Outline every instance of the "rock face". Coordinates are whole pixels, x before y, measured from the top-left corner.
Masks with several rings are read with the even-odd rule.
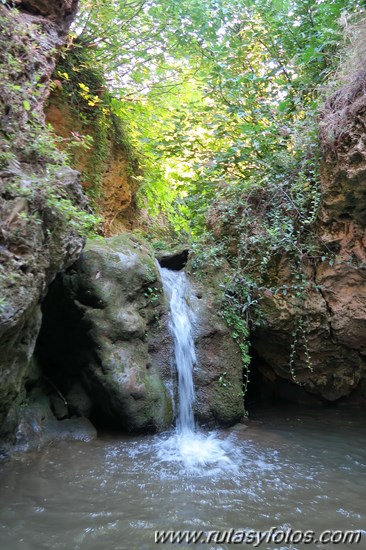
[[[308,391],[323,400],[333,402],[343,397],[354,396],[354,402],[365,405],[366,349],[366,169],[366,97],[365,93],[366,73],[356,75],[355,81],[329,99],[323,110],[320,121],[320,130],[324,156],[321,181],[322,189],[322,205],[316,230],[319,242],[334,254],[333,261],[317,261],[303,266],[307,282],[306,296],[291,301],[281,294],[276,296],[266,295],[262,301],[265,323],[263,328],[256,330],[253,336],[253,345],[259,356],[258,367],[267,380],[278,378],[292,379],[290,365],[291,343],[295,343],[293,366],[296,381]],[[291,275],[288,271],[286,259],[282,258],[277,264],[275,278],[282,284],[291,284]],[[313,371],[309,370],[309,355],[313,366]]]
[[[137,201],[136,196],[138,189],[138,181],[136,177],[138,172],[137,159],[130,159],[125,145],[118,142],[112,131],[108,137],[108,145],[105,152],[105,158],[99,158],[99,164],[103,167],[100,188],[97,192],[96,204],[103,219],[103,233],[106,237],[116,234],[133,226],[137,216]],[[86,191],[92,190],[95,183],[95,171],[94,167],[95,159],[98,155],[96,134],[99,130],[86,122],[72,110],[66,102],[66,98],[59,93],[53,92],[45,109],[46,121],[51,124],[55,133],[64,140],[65,145],[77,134],[79,140],[87,135],[94,139],[91,147],[87,150],[81,148],[74,150],[72,166],[82,174],[82,185]]]
[[[244,415],[243,384],[243,369],[239,349],[231,337],[229,329],[217,313],[211,293],[192,281],[192,285],[195,291],[191,301],[195,317],[194,336],[197,359],[197,364],[194,370],[194,379],[196,398],[194,407],[195,415],[199,423],[207,425],[220,425],[227,426],[238,422]]]
[[[199,424],[207,426],[227,426],[232,425],[239,421],[244,415],[243,384],[243,368],[239,348],[232,338],[230,331],[218,313],[218,307],[215,301],[217,292],[213,285],[204,285],[196,278],[192,276],[192,264],[189,258],[189,247],[180,247],[175,250],[159,252],[157,256],[160,266],[175,271],[185,269],[189,282],[190,291],[188,301],[193,314],[192,319],[193,336],[197,361],[193,368],[193,378],[195,394],[195,399],[193,407],[195,419]],[[176,372],[167,374],[174,379],[173,391],[176,402],[178,402]]]
[[[16,0],[8,3],[14,5],[21,10],[28,14],[37,15],[41,16],[51,22],[55,23],[63,32],[67,31],[75,15],[77,7],[78,0],[63,0],[59,1],[39,0]]]
[[[48,2],[17,2],[20,11],[1,5],[0,10],[0,22],[2,30],[0,41],[1,88],[0,97],[1,134],[0,149],[0,341],[0,430],[12,406],[16,408],[25,396],[25,386],[32,356],[41,321],[40,302],[56,273],[74,262],[82,249],[83,240],[66,212],[72,215],[74,207],[85,208],[86,202],[80,186],[78,173],[68,168],[47,134],[44,122],[43,105],[48,93],[48,85],[54,66],[55,53],[62,44],[78,3],[72,0]]]
[[[162,380],[170,376],[171,340],[167,330],[167,306],[162,291],[162,285],[157,265],[140,240],[125,234],[108,239],[92,241],[87,244],[80,258],[53,286],[45,302],[44,311],[46,322],[40,335],[37,353],[41,367],[47,378],[58,389],[74,412],[88,415],[88,400],[91,405],[89,413],[98,422],[114,423],[127,431],[156,431],[169,427],[173,420],[171,399]]]
[[[8,427],[11,433],[15,421],[17,425],[13,445],[8,449],[14,452],[36,450],[40,449],[46,444],[63,440],[71,440],[88,441],[95,438],[97,433],[95,428],[87,418],[81,418],[65,419],[60,421],[56,419],[51,408],[50,400],[39,389],[34,391],[22,403],[21,407],[16,411],[14,409],[15,419],[9,416],[3,428],[5,434]]]
[[[265,297],[261,302],[261,309],[264,317],[263,326],[254,331],[252,343],[259,357],[258,366],[265,378],[278,386],[277,378],[291,380],[319,398],[332,402],[349,395],[356,388],[364,373],[364,363],[362,355],[364,348],[364,341],[362,337],[362,319],[354,319],[353,315],[360,315],[360,311],[357,307],[359,300],[358,291],[362,290],[363,283],[352,289],[353,284],[352,277],[346,281],[342,278],[347,272],[343,271],[338,281],[331,267],[329,270],[332,276],[325,280],[324,269],[316,274],[316,282],[313,287],[307,289],[305,300],[294,305],[286,297],[280,296]],[[294,401],[303,401],[304,397],[294,390],[293,397]],[[350,300],[345,311],[344,300],[347,294]],[[279,386],[274,392],[284,398]],[[291,400],[290,392],[287,392],[286,399]],[[284,276],[281,281],[290,283]],[[333,294],[336,288],[340,294]],[[279,271],[279,277],[284,275]],[[333,300],[327,300],[329,295]],[[341,326],[345,322],[347,326]]]
[[[58,277],[52,285],[43,305],[44,320],[37,346],[36,355],[44,380],[44,392],[49,395],[53,411],[60,420],[74,415],[89,417],[98,425],[114,425],[128,431],[160,431],[173,425],[177,399],[177,375],[174,367],[173,342],[169,330],[169,307],[163,292],[162,282],[156,261],[141,240],[130,234],[125,233],[118,236],[88,242],[78,261]],[[193,370],[196,393],[195,414],[200,425],[232,425],[244,415],[242,391],[242,369],[239,350],[232,340],[226,326],[216,313],[209,291],[203,290],[192,281],[191,305],[194,312],[194,335],[198,363]]]

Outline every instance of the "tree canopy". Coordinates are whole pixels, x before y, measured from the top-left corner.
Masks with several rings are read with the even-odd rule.
[[[316,168],[308,160],[318,153],[313,121],[316,115],[323,85],[333,73],[342,54],[342,25],[361,11],[361,2],[357,0],[159,0],[82,0],[74,28],[75,36],[70,48],[88,50],[88,64],[102,67],[108,87],[113,95],[113,110],[126,122],[130,139],[141,152],[144,166],[141,195],[153,215],[164,211],[175,228],[196,234],[203,230],[207,209],[215,198],[234,194],[238,198],[247,186],[275,184],[301,170],[305,166],[311,181]]]

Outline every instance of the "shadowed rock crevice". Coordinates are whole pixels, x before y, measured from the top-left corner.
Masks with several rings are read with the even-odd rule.
[[[78,4],[78,0],[18,0],[12,0],[12,1],[5,2],[18,8],[22,12],[35,16],[39,16],[46,19],[51,22],[55,23],[65,32],[68,30],[75,16]]]
[[[252,359],[250,367],[250,381],[245,401],[249,412],[254,408],[258,406],[275,406],[290,403],[313,407],[319,407],[326,406],[328,402],[319,397],[315,396],[308,392],[305,387],[295,383],[293,380],[284,378],[276,375],[269,364],[253,349],[251,352]]]
[[[91,401],[86,408],[87,396],[82,395],[84,388],[82,379],[83,367],[95,357],[93,342],[89,334],[90,325],[83,317],[83,310],[77,307],[66,291],[62,275],[59,275],[50,288],[46,298],[42,305],[43,321],[35,352],[41,375],[41,385],[45,393],[51,396],[51,402],[54,413],[57,417],[82,416],[90,416],[92,411]],[[77,403],[78,398],[85,404]]]
[[[167,252],[162,253],[157,256],[157,259],[161,267],[170,269],[171,270],[178,271],[184,268],[188,261],[189,253],[189,249],[185,249],[180,251],[171,253]]]

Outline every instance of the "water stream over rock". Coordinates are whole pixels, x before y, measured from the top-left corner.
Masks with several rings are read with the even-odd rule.
[[[193,407],[195,396],[193,378],[193,370],[196,360],[193,332],[194,314],[190,304],[192,296],[188,279],[183,271],[175,271],[165,268],[160,268],[165,293],[169,301],[171,317],[170,322],[170,330],[174,340],[174,347],[175,363],[178,375],[178,412],[176,422],[176,431],[166,438],[162,437],[156,445],[159,458],[164,462],[177,462],[182,464],[187,471],[199,471],[209,466],[215,470],[219,468],[235,468],[235,464],[230,457],[231,443],[229,439],[224,440],[219,438],[214,432],[207,434],[201,433],[195,425]]]
[[[170,328],[174,341],[175,361],[178,374],[178,392],[179,400],[177,422],[177,432],[181,435],[195,431],[193,410],[194,394],[193,376],[192,372],[196,359],[192,327],[193,313],[189,304],[190,288],[184,271],[175,271],[164,268],[160,269],[163,282],[164,290],[170,304],[171,319],[170,322]]]
[[[198,545],[213,550],[230,550],[225,540],[225,532],[268,532],[274,528],[280,535],[291,530],[313,530],[318,537],[323,530],[359,530],[362,534],[361,548],[366,536],[365,490],[366,480],[365,418],[334,409],[300,409],[293,407],[256,411],[247,426],[239,425],[229,430],[206,433],[194,425],[194,391],[192,377],[196,357],[194,348],[195,320],[190,304],[191,290],[184,273],[161,270],[171,307],[171,331],[174,336],[176,365],[178,369],[179,397],[176,430],[159,435],[133,436],[100,433],[98,439],[88,442],[60,441],[42,450],[15,456],[11,462],[0,464],[0,532],[1,550],[150,550],[155,548],[155,530],[194,530],[202,532],[203,542],[209,533],[215,532],[219,535],[208,544]],[[260,546],[269,550],[301,550],[304,545],[295,541],[284,545],[278,538]],[[307,547],[322,549],[325,544],[315,542]],[[344,544],[342,548],[355,549],[355,544]],[[182,542],[180,548],[191,548],[192,544]]]

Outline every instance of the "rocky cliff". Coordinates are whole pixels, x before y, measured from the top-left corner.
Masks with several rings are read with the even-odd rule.
[[[169,428],[173,424],[178,399],[177,382],[172,336],[169,331],[169,305],[165,296],[157,263],[145,243],[134,235],[125,233],[114,237],[88,242],[79,260],[57,278],[51,287],[43,306],[44,320],[36,350],[36,357],[45,378],[54,411],[60,419],[74,415],[90,417],[98,425],[114,425],[129,431],[158,431]],[[216,312],[209,292],[193,282],[190,304],[194,312],[194,336],[197,352],[197,362],[193,372],[196,391],[195,414],[199,423],[207,425],[229,425],[241,419],[244,413],[242,394],[242,374],[240,354],[225,325]]]
[[[58,146],[61,150],[66,149],[72,142],[74,146],[71,158],[71,166],[81,173],[81,183],[86,193],[92,197],[94,205],[101,217],[101,227],[103,234],[107,237],[133,228],[136,223],[138,214],[137,207],[137,200],[139,165],[136,154],[121,137],[121,123],[111,112],[101,120],[96,119],[95,113],[100,107],[90,107],[81,114],[72,105],[67,96],[68,90],[62,92],[58,89],[52,92],[45,109],[46,120],[52,127],[56,135],[60,138]],[[82,146],[86,139],[92,139],[88,149]],[[104,109],[110,108],[106,99]],[[61,81],[57,81],[58,85],[62,87]],[[98,97],[104,95],[100,93]]]
[[[253,333],[253,346],[257,354],[257,365],[266,380],[278,394],[293,400],[308,400],[307,396],[292,385],[281,384],[282,379],[296,381],[301,387],[321,401],[333,402],[346,397],[352,397],[352,402],[366,404],[365,388],[366,362],[366,177],[366,72],[356,74],[351,83],[340,90],[327,101],[322,110],[319,123],[323,157],[321,175],[321,206],[315,228],[316,239],[326,255],[322,258],[303,258],[303,270],[306,276],[306,292],[302,298],[296,300],[280,293],[275,296],[265,290],[261,300],[265,323]],[[285,256],[276,263],[275,277],[279,285],[291,287],[295,282]]]
[[[193,374],[196,395],[194,407],[195,416],[198,422],[207,426],[213,426],[217,425],[228,426],[240,421],[244,415],[243,386],[243,368],[239,346],[233,341],[230,330],[219,314],[214,298],[216,294],[213,288],[208,285],[203,285],[192,278],[191,283],[194,293],[190,302],[195,316],[194,331],[194,336],[197,358],[197,364],[194,369]]]
[[[170,426],[173,418],[171,398],[164,383],[169,382],[172,345],[167,326],[167,309],[162,290],[162,285],[156,263],[142,241],[126,233],[107,239],[100,239],[88,242],[79,260],[68,270],[61,275],[52,286],[43,306],[44,320],[36,352],[40,367],[53,388],[53,402],[56,407],[60,405],[60,394],[64,396],[66,405],[60,412],[59,418],[75,415],[92,417],[98,425],[115,425],[128,431],[157,431]]]
[[[10,415],[25,398],[27,381],[31,376],[31,359],[41,323],[40,305],[49,284],[59,270],[73,263],[81,252],[84,239],[80,236],[86,202],[79,181],[79,174],[68,167],[50,139],[45,127],[43,107],[49,91],[49,82],[54,68],[57,51],[63,43],[77,7],[77,0],[31,1],[8,2],[0,6],[1,36],[0,53],[1,76],[0,81],[1,138],[0,147],[0,215],[0,426],[4,426],[4,420],[8,418],[7,430],[11,430],[10,424],[16,424],[16,418]]]
[[[68,423],[73,416],[90,418],[100,424],[112,424],[130,431],[155,431],[168,428],[174,420],[174,401],[177,396],[170,335],[167,327],[168,311],[157,266],[149,250],[141,240],[129,234],[89,242],[82,254],[90,216],[78,172],[70,168],[46,128],[44,112],[57,52],[63,44],[78,3],[74,0],[45,1],[4,2],[0,7],[1,114],[0,171],[0,436],[29,449],[36,433],[35,446],[74,430],[78,439],[96,434],[90,424],[61,429],[57,419]],[[297,253],[296,263],[279,247],[261,256],[257,243],[265,244],[276,218],[264,187],[253,188],[222,217],[212,208],[213,237],[226,242],[228,255],[224,271],[231,272],[230,262],[243,247],[261,279],[254,290],[236,266],[236,286],[225,285],[226,297],[235,301],[245,319],[251,321],[252,304],[259,304],[261,320],[250,335],[254,359],[251,372],[259,374],[258,392],[271,397],[316,404],[338,402],[347,397],[356,404],[365,404],[366,374],[366,212],[365,201],[366,159],[366,73],[358,73],[353,82],[329,99],[323,109],[319,123],[323,154],[320,189],[321,205],[316,218],[305,229],[311,226],[313,245],[305,247],[289,221],[287,226]],[[192,304],[195,314],[194,330],[198,361],[194,373],[196,388],[195,414],[201,423],[230,425],[243,415],[241,354],[216,310],[210,289],[192,280]],[[135,191],[125,147],[104,135],[107,154],[103,164],[99,203],[106,222],[105,234],[115,233],[131,221],[128,212],[134,212]],[[93,137],[97,141],[99,132],[76,119],[69,105],[59,100],[48,104],[48,119],[62,139]],[[74,156],[75,166],[90,174],[92,165],[82,153]],[[84,178],[84,188],[96,184]],[[163,261],[177,261],[168,255]],[[245,240],[239,232],[247,230]]]
[[[234,193],[223,194],[213,202],[207,217],[213,248],[218,251],[214,259],[207,254],[202,270],[210,278],[210,270],[221,261],[228,278],[221,286],[225,289],[225,299],[238,319],[246,321],[250,327],[251,364],[252,382],[248,400],[284,400],[310,404],[366,405],[366,371],[366,232],[366,74],[363,69],[348,79],[350,83],[329,97],[322,107],[317,121],[312,121],[302,134],[288,135],[289,143],[282,151],[286,162],[272,158],[274,166],[269,166],[266,178]]]
[[[51,439],[64,437],[89,438],[96,434],[91,424],[73,422],[72,417],[87,417],[99,424],[115,425],[130,431],[153,431],[169,428],[174,418],[173,403],[176,393],[171,340],[167,325],[168,310],[156,262],[141,240],[127,234],[90,242],[82,252],[90,218],[78,171],[69,168],[46,126],[44,113],[57,53],[64,42],[78,2],[65,0],[61,2],[12,2],[0,8],[2,31],[0,54],[2,65],[1,92],[0,286],[0,438],[23,450],[40,446]],[[208,424],[222,423],[227,425],[239,419],[243,413],[240,358],[235,344],[228,337],[228,330],[209,305],[209,297],[203,299],[199,290],[195,300],[197,322],[195,333],[199,361],[195,375],[197,384],[197,414],[201,422]],[[130,162],[123,144],[110,138],[108,130],[105,134],[102,186],[99,190],[99,204],[108,226],[105,233],[118,231],[121,212],[133,206],[135,189],[130,178]],[[47,119],[61,138],[61,145],[69,142],[72,136],[81,141],[88,133],[96,141],[100,137],[95,126],[85,127],[68,105],[61,101],[48,102]],[[79,153],[74,156],[74,166],[91,175],[91,151],[88,158]],[[233,398],[227,389],[228,385],[236,390]],[[226,376],[225,383],[220,385],[221,375]]]

